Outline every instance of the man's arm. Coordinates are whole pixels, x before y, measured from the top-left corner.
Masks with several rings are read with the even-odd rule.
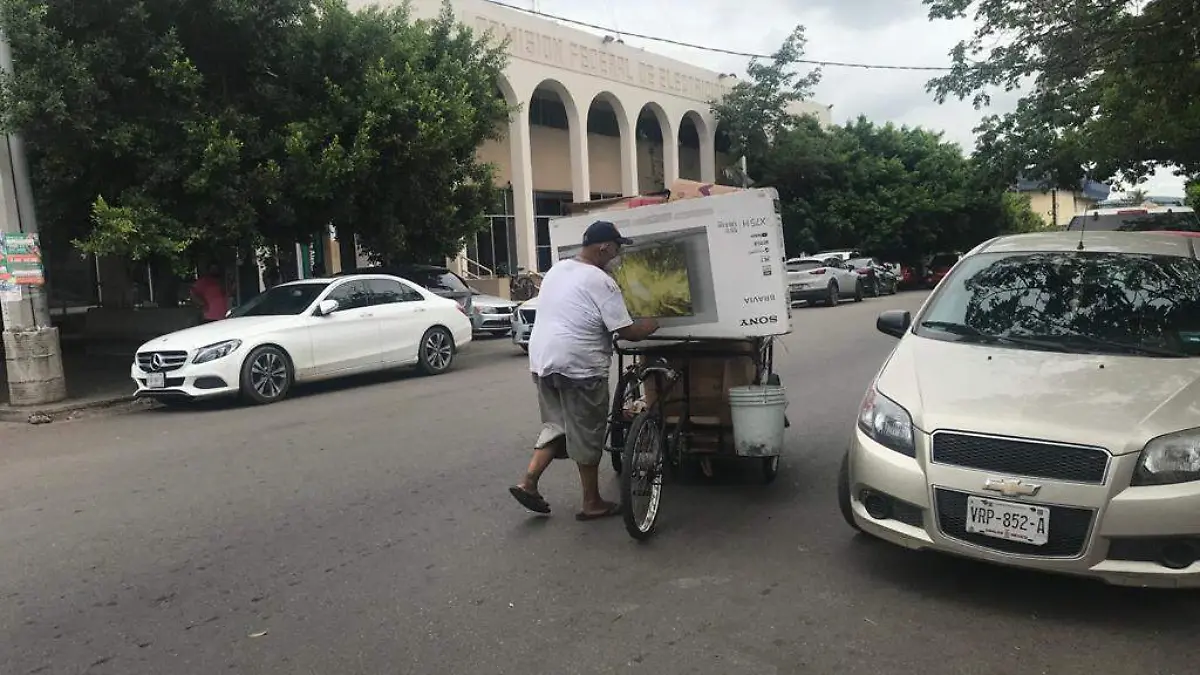
[[[659,329],[658,320],[645,318],[635,320],[630,316],[624,299],[618,286],[612,279],[605,277],[601,286],[592,290],[593,295],[601,314],[602,319],[609,330],[616,333],[620,339],[632,342],[642,341]]]
[[[645,339],[654,333],[660,328],[659,323],[656,319],[650,318],[642,318],[636,320],[631,324],[617,331],[617,334],[620,339],[631,342],[637,342]]]

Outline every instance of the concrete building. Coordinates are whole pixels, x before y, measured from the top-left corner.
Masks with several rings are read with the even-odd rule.
[[[679,178],[713,182],[728,158],[723,155],[709,102],[720,98],[737,79],[626,45],[616,36],[600,36],[482,0],[454,0],[453,7],[459,20],[482,34],[489,32],[498,40],[508,39],[510,60],[499,88],[516,110],[503,141],[489,143],[479,149],[479,157],[498,166],[498,180],[505,189],[505,201],[490,218],[490,227],[467,245],[459,268],[469,276],[489,276],[514,272],[519,268],[543,271],[551,265],[548,222],[572,202],[659,190]],[[441,0],[413,0],[411,6],[417,18],[432,18],[441,10]],[[815,104],[801,104],[796,110],[830,123],[829,108]],[[392,4],[385,0],[350,0],[351,8]]]

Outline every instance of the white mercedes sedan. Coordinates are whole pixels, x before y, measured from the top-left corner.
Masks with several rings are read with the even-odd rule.
[[[302,280],[273,287],[231,311],[226,319],[171,333],[147,342],[138,349],[131,371],[138,397],[174,402],[240,395],[251,404],[272,404],[286,397],[294,384],[414,365],[426,375],[441,374],[450,368],[458,350],[472,340],[472,324],[456,301],[443,298],[403,279],[387,275],[353,275],[331,279]]]

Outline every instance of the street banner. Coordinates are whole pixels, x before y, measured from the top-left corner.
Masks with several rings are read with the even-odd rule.
[[[39,286],[44,285],[45,279],[42,257],[38,235],[34,233],[9,233],[4,235],[5,261],[8,275],[14,283],[18,285]]]

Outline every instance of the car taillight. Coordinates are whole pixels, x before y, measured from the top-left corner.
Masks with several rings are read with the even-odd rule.
[[[818,268],[820,269],[811,270],[809,273],[813,275],[822,275],[826,273],[826,269],[822,268]]]
[[[869,268],[859,268],[857,271],[858,273],[866,275],[867,274],[869,274],[873,271]]]

